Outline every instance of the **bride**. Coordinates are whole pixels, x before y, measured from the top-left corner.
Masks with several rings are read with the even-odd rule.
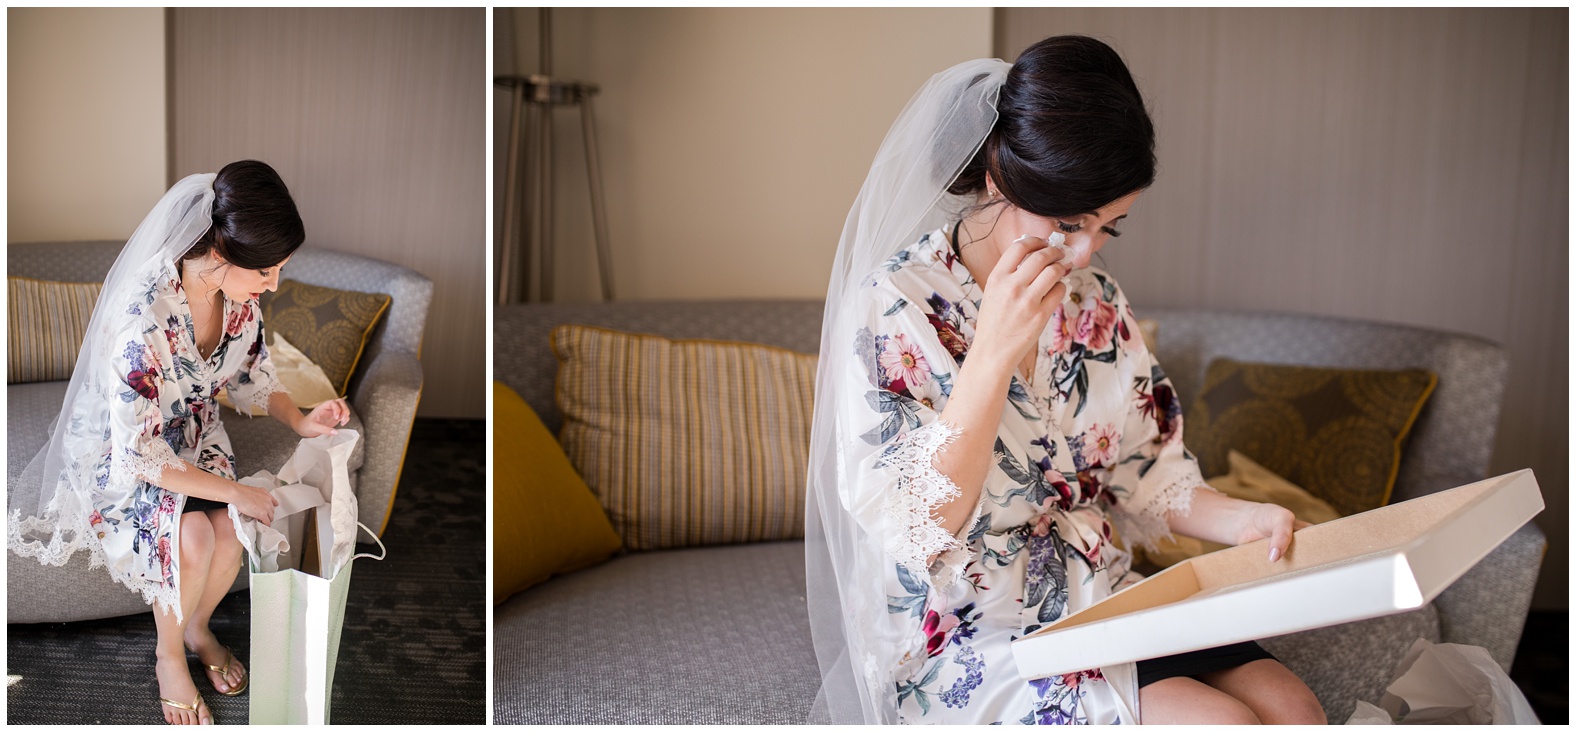
[[[845,226],[828,293],[816,394],[807,518],[808,597],[815,645],[824,678],[815,716],[836,723],[1324,723],[1320,705],[1306,685],[1254,642],[1027,681],[1017,671],[1009,643],[1139,581],[1128,553],[1112,540],[1149,544],[1173,531],[1231,545],[1269,538],[1267,562],[1284,555],[1298,524],[1286,508],[1231,499],[1208,488],[1182,440],[1182,414],[1170,381],[1142,340],[1128,299],[1111,275],[1089,264],[1155,178],[1154,131],[1139,92],[1120,56],[1099,40],[1065,35],[1038,42],[1011,65],[994,59],[968,62],[938,74],[910,101],[883,143]]]
[[[156,606],[156,669],[162,713],[169,724],[212,724],[212,715],[187,670],[187,650],[196,654],[216,692],[234,696],[249,684],[245,668],[209,630],[209,619],[237,577],[242,551],[227,507],[269,525],[277,502],[267,491],[237,483],[231,444],[219,415],[216,394],[223,387],[240,410],[256,404],[304,438],[333,433],[350,417],[344,400],[327,401],[304,416],[274,375],[262,328],[259,294],[276,289],[281,269],[304,240],[304,227],[284,182],[268,164],[249,160],[228,164],[216,174],[191,175],[171,187],[130,238],[106,278],[49,442],[29,464],[12,496],[8,543],[12,551],[57,567],[85,549],[93,566],[106,565],[111,576]]]

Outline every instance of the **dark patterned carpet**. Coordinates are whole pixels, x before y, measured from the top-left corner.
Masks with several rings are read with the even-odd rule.
[[[483,421],[417,419],[390,522],[382,538],[389,552],[386,561],[357,560],[351,580],[332,701],[331,722],[346,724],[485,724],[485,590],[485,430]],[[153,671],[155,632],[151,614],[95,621],[7,626],[8,674],[22,679],[7,686],[8,724],[163,723]],[[246,592],[228,595],[216,611],[212,630],[244,662],[249,656],[250,609]],[[244,724],[248,719],[248,695],[228,698],[214,692],[192,656],[189,667],[217,723]]]
[[[1510,675],[1526,696],[1543,725],[1567,725],[1569,721],[1569,611],[1535,611],[1530,612]]]

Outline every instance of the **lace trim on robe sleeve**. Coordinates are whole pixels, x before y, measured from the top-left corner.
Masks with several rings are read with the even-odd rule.
[[[1157,542],[1172,536],[1168,520],[1171,515],[1188,516],[1196,490],[1215,490],[1204,482],[1194,463],[1188,461],[1189,469],[1180,471],[1166,479],[1159,487],[1148,493],[1151,497],[1148,502],[1140,506],[1129,505],[1125,511],[1113,511],[1111,515],[1118,531],[1129,546],[1142,545],[1152,551],[1158,551]]]
[[[154,485],[159,485],[165,468],[172,467],[183,472],[186,468],[185,464],[163,439],[147,439],[136,446],[141,451],[130,446],[121,447],[116,451],[114,463],[111,474],[142,480]]]
[[[270,396],[277,392],[289,393],[286,387],[274,376],[265,371],[259,369],[252,372],[254,376],[258,374],[267,374],[267,379],[255,379],[253,384],[246,385],[244,389],[232,387],[230,391],[230,397],[237,411],[249,417],[254,416],[252,407],[259,407],[266,413]]]
[[[978,505],[964,529],[956,535],[942,528],[932,514],[936,507],[958,497],[962,491],[933,465],[935,456],[961,434],[961,430],[947,422],[938,420],[897,438],[883,457],[882,464],[897,477],[896,484],[888,495],[883,509],[895,528],[883,547],[889,555],[916,576],[929,576],[935,589],[945,589],[959,579],[970,558],[968,547],[962,539],[978,520],[982,508]]]

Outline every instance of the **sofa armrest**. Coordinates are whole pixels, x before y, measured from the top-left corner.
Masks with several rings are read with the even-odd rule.
[[[1547,543],[1545,535],[1534,522],[1527,522],[1437,597],[1433,602],[1439,613],[1441,642],[1483,647],[1508,671],[1515,655],[1528,613]],[[1479,482],[1488,475],[1445,471],[1423,471],[1414,482],[1421,496]]]
[[[350,400],[365,425],[365,453],[358,480],[358,520],[381,536],[388,521],[422,389],[423,375],[421,364],[413,353],[384,350],[375,356],[350,394]]]
[[[1492,657],[1508,672],[1514,658],[1525,624],[1547,543],[1545,536],[1536,524],[1529,521],[1437,597],[1433,602],[1439,613],[1441,642],[1479,646],[1487,649]]]

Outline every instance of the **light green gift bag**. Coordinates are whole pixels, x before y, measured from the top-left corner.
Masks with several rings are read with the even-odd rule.
[[[335,668],[354,558],[381,556],[354,553],[356,529],[361,527],[378,542],[375,533],[355,521],[356,507],[346,465],[357,436],[354,431],[340,430],[338,435],[303,440],[279,474],[257,473],[240,482],[269,489],[279,502],[272,526],[264,526],[230,509],[249,562],[252,623],[249,675],[250,722],[254,724],[328,724]],[[304,558],[309,566],[300,570]]]
[[[328,724],[335,668],[353,564],[349,561],[329,579],[293,569],[251,573],[252,648],[250,662],[250,722],[254,724]]]

